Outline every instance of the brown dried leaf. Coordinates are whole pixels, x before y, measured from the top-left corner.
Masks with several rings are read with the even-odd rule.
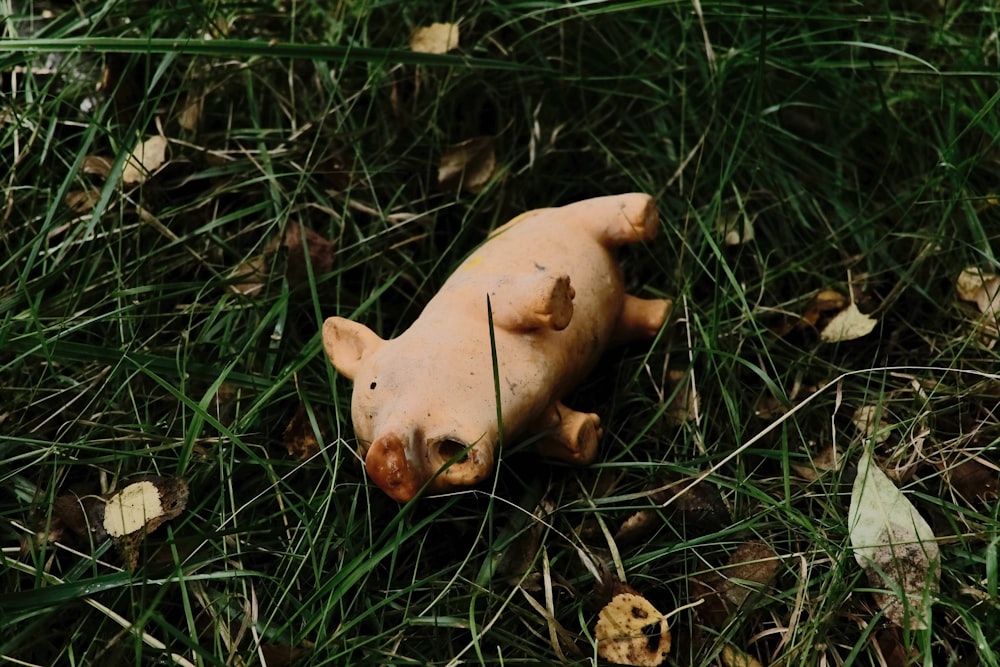
[[[664,477],[659,480],[658,488],[650,492],[650,501],[660,507],[640,510],[629,516],[620,526],[614,537],[615,541],[621,544],[633,544],[637,543],[652,533],[666,520],[682,523],[689,526],[711,530],[725,525],[731,521],[731,516],[728,508],[715,488],[709,484],[698,484],[681,494],[690,482],[687,478]]]
[[[321,446],[310,422],[308,412],[304,404],[300,404],[284,431],[283,442],[289,454],[299,460],[307,460],[319,453]],[[326,427],[317,414],[317,423],[319,427],[321,436],[326,437]]]
[[[92,533],[96,532],[98,526],[90,519],[98,505],[103,512],[103,499],[96,495],[78,495],[74,493],[66,493],[54,499],[47,533],[40,533],[36,535],[36,539],[39,543],[52,541],[57,542],[73,542],[74,537],[82,544],[87,544]]]
[[[670,650],[671,638],[666,619],[657,609],[642,596],[632,593],[619,593],[601,610],[595,629],[598,656],[616,664],[655,667],[663,662]]]
[[[908,650],[904,644],[902,629],[898,626],[889,626],[877,631],[875,637],[878,646],[887,667],[905,667],[919,663],[914,660],[920,656],[916,650]]]
[[[690,380],[691,376],[690,371],[675,369],[668,372],[665,392],[670,398],[664,414],[667,423],[672,426],[679,426],[690,421],[694,421],[697,417],[699,408],[698,397]]]
[[[268,274],[268,263],[265,257],[261,255],[252,258],[239,265],[232,273],[232,277],[240,280],[230,286],[233,291],[246,296],[256,296],[263,290]]]
[[[792,464],[791,467],[799,476],[810,482],[815,481],[826,472],[839,470],[842,464],[842,458],[838,453],[835,445],[831,444],[825,448],[817,455],[812,457],[810,461],[810,465],[804,465]]]
[[[283,245],[287,250],[285,273],[290,285],[296,286],[307,282],[309,273],[306,262],[306,252],[314,276],[320,276],[332,270],[335,256],[334,244],[310,228],[301,226],[298,222],[291,221],[287,224],[283,239],[275,238],[268,247],[267,252],[273,252],[279,245]],[[303,233],[305,237],[303,244]]]
[[[122,181],[126,184],[140,184],[146,181],[154,171],[160,168],[166,160],[167,139],[161,135],[154,135],[137,145],[128,158],[122,173]]]
[[[722,628],[732,613],[732,609],[725,592],[728,583],[721,575],[711,572],[698,577],[694,577],[689,580],[689,591],[693,601],[702,601],[694,608],[698,617],[705,625],[715,628]]]
[[[194,132],[198,130],[202,116],[204,104],[204,95],[199,92],[189,92],[186,97],[184,106],[178,115],[178,124],[187,131]]]
[[[289,667],[297,661],[307,653],[308,649],[304,647],[296,647],[280,644],[261,644],[259,648],[260,653],[264,660],[263,664],[267,665],[267,667]]]
[[[474,194],[480,192],[497,171],[493,136],[478,136],[447,147],[439,160],[438,183],[442,189],[450,191],[461,189]]]
[[[987,465],[976,459],[970,459],[957,464],[946,471],[946,479],[956,493],[970,503],[977,502],[988,502],[998,499],[998,482],[1000,482],[1000,473],[995,467]]]
[[[724,572],[727,579],[724,589],[724,593],[729,601],[735,605],[742,605],[753,592],[758,592],[766,588],[772,581],[777,571],[778,557],[774,551],[762,543],[758,542],[748,542],[743,544],[734,551]]]
[[[82,167],[83,173],[98,176],[105,179],[110,173],[112,161],[106,157],[93,155],[86,155],[83,162]]]
[[[644,509],[636,512],[623,521],[614,535],[615,542],[623,545],[634,544],[638,543],[655,532],[658,527],[663,524],[663,519],[657,511],[652,509]]]
[[[810,328],[815,327],[819,322],[821,317],[829,313],[842,311],[848,304],[847,297],[837,291],[830,289],[825,289],[816,294],[810,302],[795,328]]]
[[[88,190],[76,190],[68,192],[65,197],[65,202],[71,209],[77,213],[84,214],[92,210],[94,206],[100,198],[101,190],[97,188],[92,188]]]
[[[821,313],[833,312],[842,310],[849,304],[846,296],[835,290],[829,289],[824,289],[817,294],[813,299],[809,310],[815,310]]]
[[[412,51],[421,53],[438,54],[443,54],[458,47],[460,34],[458,23],[441,23],[437,22],[427,26],[415,29],[411,36],[410,47]]]

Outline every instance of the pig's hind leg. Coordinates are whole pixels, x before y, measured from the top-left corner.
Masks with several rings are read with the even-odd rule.
[[[644,299],[626,294],[624,298],[623,308],[612,334],[611,345],[618,345],[625,344],[635,341],[651,339],[655,337],[669,316],[672,309],[672,301],[668,299]]]
[[[659,220],[655,199],[648,195],[639,193],[630,193],[586,200],[563,207],[561,211],[572,226],[581,227],[603,245],[609,247],[648,241],[655,237],[659,228]]]
[[[600,419],[596,414],[578,412],[570,409],[556,401],[539,419],[532,430],[543,434],[536,443],[539,453],[545,458],[557,460],[576,465],[585,465],[593,461],[596,455],[598,442],[602,434]]]

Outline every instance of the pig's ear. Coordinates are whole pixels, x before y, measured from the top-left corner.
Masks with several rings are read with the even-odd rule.
[[[385,341],[364,325],[341,317],[332,317],[325,320],[322,333],[324,349],[330,361],[339,372],[346,377],[353,380],[363,358],[375,352]]]

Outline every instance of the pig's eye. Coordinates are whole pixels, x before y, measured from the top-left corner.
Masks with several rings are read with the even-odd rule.
[[[374,390],[376,387],[377,383],[373,381],[370,385],[370,390]]]

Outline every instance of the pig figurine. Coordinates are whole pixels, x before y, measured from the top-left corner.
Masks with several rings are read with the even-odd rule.
[[[654,198],[634,193],[585,200],[561,207],[528,211],[494,231],[454,272],[407,331],[387,341],[362,324],[332,316],[322,325],[325,352],[339,373],[353,381],[352,420],[368,474],[391,498],[405,503],[424,491],[435,494],[476,484],[489,475],[494,462],[499,435],[487,298],[491,306],[499,380],[500,410],[505,440],[534,436],[543,457],[584,465],[594,459],[601,432],[599,416],[569,409],[560,402],[585,375],[608,346],[656,336],[672,309],[670,300],[645,300],[626,294],[614,249],[619,245],[653,239],[659,227]]]

